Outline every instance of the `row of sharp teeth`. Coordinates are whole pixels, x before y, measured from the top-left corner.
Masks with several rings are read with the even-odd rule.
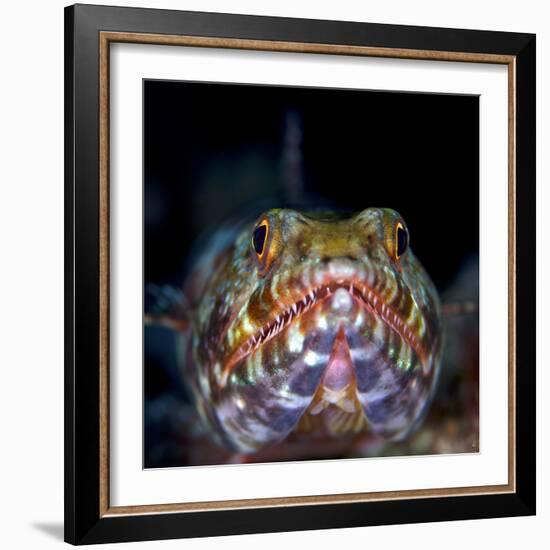
[[[294,318],[310,309],[316,301],[319,293],[323,289],[313,289],[299,301],[295,303],[289,308],[277,316],[267,327],[263,327],[243,345],[243,351],[247,354],[256,349],[259,345],[275,336],[288,326]]]
[[[329,286],[315,288],[307,294],[302,299],[280,314],[268,325],[262,328],[243,345],[242,350],[243,355],[247,355],[256,349],[263,343],[274,337],[287,327],[294,318],[310,309],[320,296],[325,297],[331,295],[336,289]],[[391,310],[389,306],[382,302],[374,292],[366,287],[360,288],[350,282],[349,289],[350,294],[361,298],[371,312],[378,316],[388,325],[398,332],[416,348],[416,338],[413,332],[399,316]],[[345,288],[339,281],[337,288]]]
[[[416,338],[413,332],[398,315],[398,314],[392,311],[390,307],[383,303],[378,307],[377,306],[379,299],[371,290],[365,287],[361,290],[350,287],[350,293],[356,294],[366,303],[367,307],[375,313],[387,324],[399,332],[408,341],[416,348]]]

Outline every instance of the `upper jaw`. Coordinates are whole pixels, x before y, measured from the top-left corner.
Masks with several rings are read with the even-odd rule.
[[[345,318],[350,313],[352,308],[359,306],[373,316],[381,320],[409,344],[422,361],[425,355],[420,341],[399,312],[386,303],[384,299],[368,284],[363,270],[359,271],[348,263],[332,262],[321,276],[314,277],[317,284],[303,290],[296,300],[282,308],[268,321],[245,340],[229,357],[225,363],[223,371],[222,386],[227,380],[227,376],[236,365],[263,345],[279,335],[283,331],[296,319],[304,315],[310,310],[328,302],[331,315]]]
[[[418,347],[418,342],[413,330],[407,324],[400,313],[391,306],[385,302],[384,298],[371,288],[364,281],[356,279],[345,279],[339,278],[304,291],[301,297],[280,311],[268,322],[253,334],[249,338],[242,346],[243,356],[253,352],[257,348],[276,336],[291,324],[296,318],[321,305],[328,302],[330,313],[336,316],[346,317],[355,306],[359,305],[370,314],[380,319],[398,334],[414,348]]]

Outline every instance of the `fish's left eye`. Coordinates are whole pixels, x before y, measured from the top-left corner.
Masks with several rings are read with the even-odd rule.
[[[395,251],[396,259],[399,259],[406,251],[408,247],[409,241],[409,236],[408,231],[401,222],[397,222],[395,230]]]
[[[260,260],[261,260],[265,252],[266,244],[269,232],[269,225],[267,220],[262,220],[255,228],[253,232],[252,239],[252,244],[254,249]]]

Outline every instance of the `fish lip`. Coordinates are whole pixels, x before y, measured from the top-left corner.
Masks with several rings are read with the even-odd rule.
[[[328,299],[340,288],[346,289],[356,301],[360,303],[370,314],[381,320],[401,337],[413,349],[420,359],[421,363],[425,365],[426,355],[420,342],[404,319],[395,311],[363,280],[340,278],[312,287],[300,299],[277,315],[262,327],[230,355],[223,368],[221,375],[221,386],[226,386],[229,375],[236,366],[247,357],[255,352],[258,348],[276,337],[288,327],[294,320],[320,305]]]

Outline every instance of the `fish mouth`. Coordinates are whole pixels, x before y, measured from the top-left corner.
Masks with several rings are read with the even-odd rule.
[[[290,306],[283,310],[246,340],[229,358],[225,363],[222,373],[221,384],[225,386],[229,375],[236,366],[266,343],[275,338],[290,326],[297,319],[313,309],[318,307],[343,289],[371,315],[379,319],[400,336],[413,350],[424,364],[427,355],[415,334],[398,312],[385,302],[381,296],[366,284],[360,281],[339,279],[326,284],[316,286],[312,288]]]

